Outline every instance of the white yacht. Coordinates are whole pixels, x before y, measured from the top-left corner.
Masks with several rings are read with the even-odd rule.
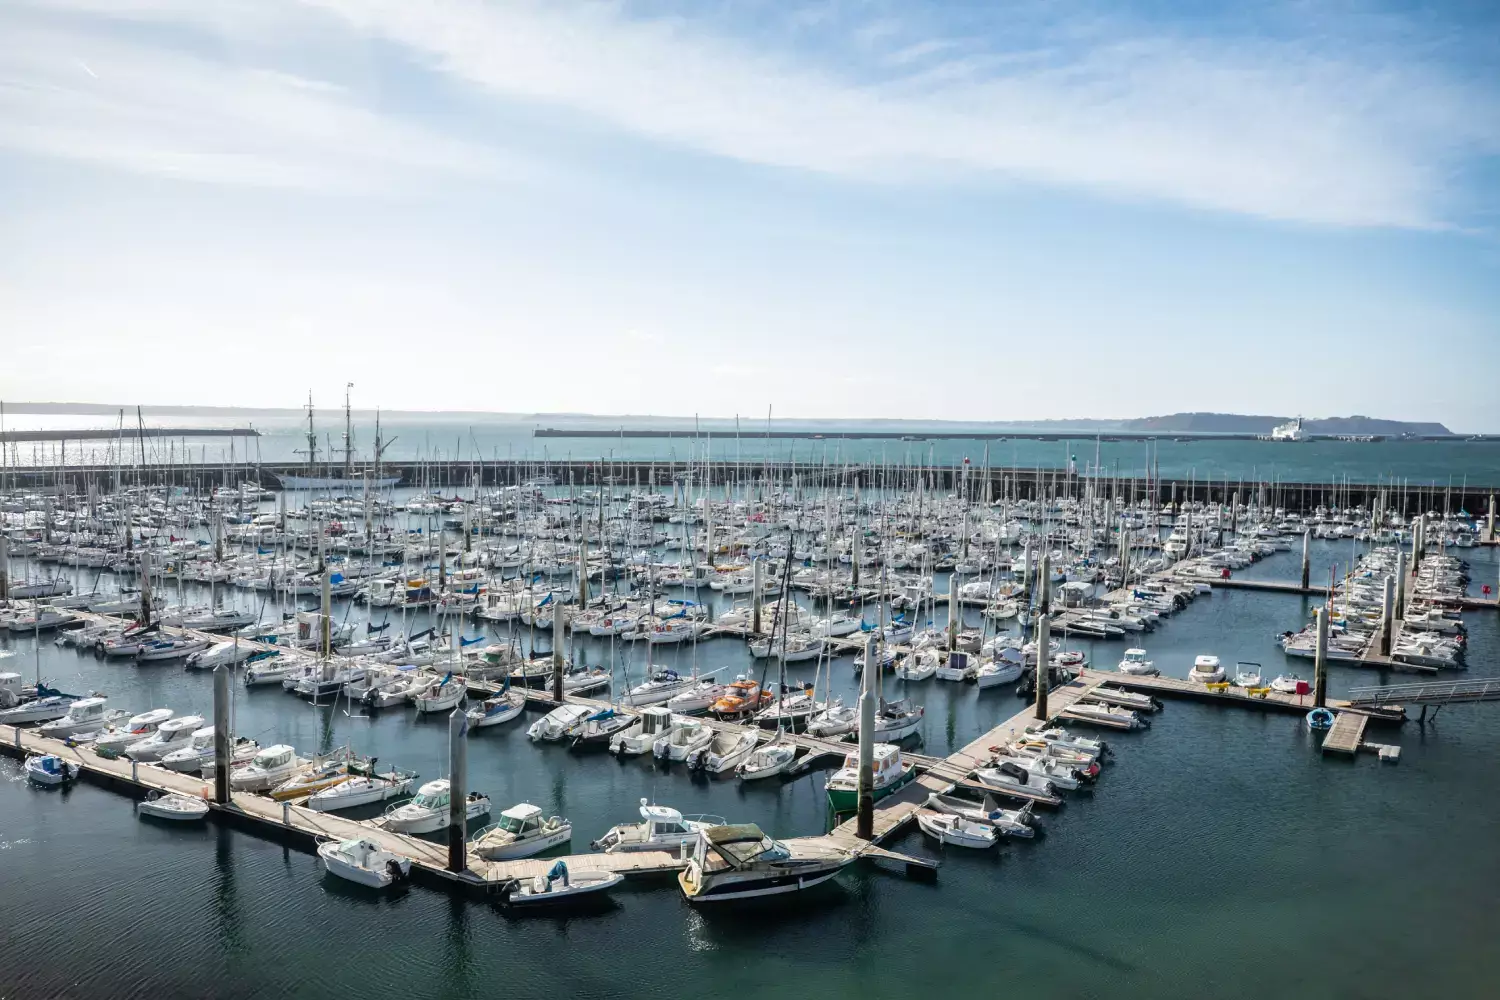
[[[232,789],[238,791],[264,791],[276,786],[294,775],[306,763],[297,757],[293,746],[278,744],[263,749],[253,757],[248,764],[231,772],[230,783]],[[196,724],[202,724],[200,718]]]
[[[124,751],[125,755],[136,761],[145,762],[159,761],[166,754],[188,746],[195,731],[205,723],[201,716],[189,715],[166,720],[152,733],[140,741],[129,744]]]
[[[1133,648],[1126,650],[1123,657],[1118,666],[1119,671],[1126,674],[1138,676],[1153,675],[1159,674],[1159,670],[1155,667],[1153,661],[1147,658],[1145,649]]]
[[[128,721],[109,727],[98,734],[91,743],[96,754],[108,758],[117,756],[132,744],[142,741],[155,733],[161,724],[172,717],[174,711],[169,708],[160,708],[133,716]]]
[[[1189,680],[1205,683],[1216,683],[1224,681],[1226,675],[1218,656],[1206,654],[1197,656],[1188,676]]]
[[[63,717],[41,724],[36,731],[41,736],[63,740],[77,739],[98,733],[106,727],[126,717],[128,713],[121,709],[109,709],[107,699],[103,697],[92,697],[78,700],[72,703]]]
[[[642,798],[640,802],[641,822],[617,825],[590,845],[591,849],[608,853],[618,853],[657,850],[675,851],[683,845],[694,841],[701,829],[725,823],[722,817],[684,817],[682,813],[670,807],[650,804],[648,799]]]
[[[326,841],[316,848],[328,872],[351,882],[374,888],[383,888],[402,881],[409,877],[411,862],[409,858],[387,851],[369,837],[342,841]]]
[[[417,794],[408,802],[390,807],[384,815],[384,825],[393,831],[405,833],[431,833],[446,827],[449,821],[450,785],[448,779],[439,779],[425,783],[420,787]],[[477,792],[470,792],[466,804],[466,816],[469,821],[489,814],[490,804],[488,798]]]
[[[533,804],[522,803],[502,811],[497,822],[479,831],[472,840],[471,849],[479,856],[487,860],[497,861],[530,857],[569,841],[573,832],[570,821],[557,816],[545,817],[541,809]]]
[[[754,823],[705,827],[699,830],[687,868],[679,876],[679,884],[688,902],[703,903],[775,895],[806,890],[830,880],[856,857],[848,850],[811,841],[792,843],[777,841],[763,833]]]

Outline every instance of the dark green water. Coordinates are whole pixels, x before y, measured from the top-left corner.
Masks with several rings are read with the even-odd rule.
[[[855,869],[819,895],[722,912],[689,909],[671,882],[629,884],[602,913],[522,918],[422,888],[380,898],[323,877],[314,856],[215,825],[189,830],[138,821],[127,798],[86,784],[61,793],[28,787],[13,760],[0,758],[0,997],[178,997],[811,996],[908,997],[924,994],[1045,997],[1490,996],[1500,959],[1491,945],[1500,866],[1491,844],[1500,824],[1494,767],[1500,747],[1500,705],[1445,709],[1434,723],[1369,734],[1404,747],[1399,766],[1321,758],[1300,719],[1171,702],[1149,731],[1114,738],[1118,756],[1093,793],[1046,817],[1047,836],[985,855],[949,849],[935,884]],[[766,789],[692,780],[686,773],[530,745],[520,725],[474,738],[470,780],[502,806],[525,798],[574,820],[576,847],[632,813],[643,794],[684,809],[758,822],[780,836],[821,832],[824,822],[821,775]],[[276,689],[245,694],[237,705],[240,731],[306,748],[346,742],[432,777],[441,772],[446,729],[395,711],[367,721],[313,708]],[[1306,600],[1283,595],[1218,592],[1169,621],[1143,643],[1167,673],[1182,675],[1198,652],[1263,662],[1270,674],[1286,666],[1271,637],[1306,616]],[[208,710],[212,681],[171,667],[117,666],[43,642],[42,672],[70,687],[103,687],[120,706]],[[927,707],[925,750],[943,753],[1022,706],[1009,692],[929,682],[915,687]],[[1470,675],[1493,674],[1500,633],[1494,614],[1470,614]],[[742,644],[718,640],[698,647],[704,667],[746,668]],[[1333,667],[1333,694],[1353,684],[1410,679]],[[32,642],[11,639],[6,669],[34,670]],[[1477,583],[1497,577],[1494,553],[1470,550]],[[1124,647],[1116,641],[1090,648],[1096,664],[1110,669]],[[916,853],[937,853],[915,832],[892,846]],[[835,688],[854,692],[847,659],[835,662]],[[1289,578],[1295,559],[1279,554],[1264,572]],[[1319,562],[1343,561],[1347,543],[1318,547]]]

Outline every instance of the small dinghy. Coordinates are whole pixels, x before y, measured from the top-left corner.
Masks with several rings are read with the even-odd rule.
[[[409,878],[411,862],[409,858],[395,854],[382,848],[371,839],[361,838],[342,841],[328,841],[318,845],[318,853],[328,872],[354,883],[374,888],[384,888]]]
[[[55,786],[64,784],[75,780],[81,772],[81,766],[56,755],[33,755],[26,759],[24,767],[28,779],[37,784],[45,786]]]
[[[1306,716],[1306,724],[1311,731],[1326,731],[1332,728],[1336,718],[1335,713],[1328,709],[1319,707],[1309,711]]]
[[[946,845],[977,849],[994,847],[998,840],[998,833],[993,826],[953,814],[919,811],[917,817],[919,826],[923,833]]]
[[[605,892],[619,884],[624,879],[620,873],[605,871],[587,871],[571,872],[563,861],[559,860],[546,875],[539,875],[529,879],[513,880],[500,888],[500,902],[513,907],[554,905]]]
[[[208,803],[202,799],[179,793],[167,793],[153,792],[137,804],[138,815],[171,821],[184,822],[199,821],[206,817],[210,810]]]
[[[982,804],[958,797],[931,793],[927,799],[926,808],[935,812],[949,814],[992,827],[1001,836],[1031,838],[1035,836],[1033,810],[1033,803],[1028,803],[1019,810],[1004,809],[998,806],[990,796],[986,795]]]

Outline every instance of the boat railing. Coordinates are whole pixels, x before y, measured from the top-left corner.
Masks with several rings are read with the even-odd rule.
[[[727,821],[724,817],[713,814],[684,814],[682,818],[687,822],[692,822],[716,826],[720,826],[727,825]]]

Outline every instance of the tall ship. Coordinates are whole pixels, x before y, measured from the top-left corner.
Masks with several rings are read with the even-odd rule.
[[[1271,439],[1275,441],[1303,441],[1307,439],[1303,426],[1303,418],[1299,417],[1277,426],[1271,431]]]
[[[380,463],[384,451],[396,438],[382,442],[377,409],[373,468],[370,473],[357,475],[354,471],[353,452],[352,415],[349,396],[346,390],[345,411],[345,425],[342,450],[343,458],[342,475],[316,475],[318,464],[318,440],[314,425],[314,405],[310,391],[307,412],[306,450],[307,460],[308,475],[277,475],[283,490],[341,491],[347,493],[361,492],[367,489],[382,489],[398,486],[401,476],[380,476]],[[335,452],[330,441],[330,460]]]

